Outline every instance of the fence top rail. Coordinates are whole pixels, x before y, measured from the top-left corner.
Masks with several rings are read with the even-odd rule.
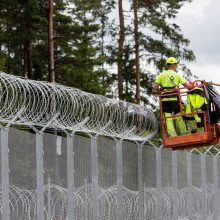
[[[147,107],[130,103],[115,99],[110,99],[104,96],[88,93],[75,88],[68,87],[63,85],[40,81],[29,80],[19,77],[0,72],[0,121],[4,123],[11,124],[31,126],[37,126],[53,128],[63,130],[88,132],[125,139],[143,141],[147,141],[153,138],[157,132],[157,119],[153,112]]]

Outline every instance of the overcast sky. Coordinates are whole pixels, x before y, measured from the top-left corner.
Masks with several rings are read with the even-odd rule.
[[[196,57],[196,61],[187,65],[192,70],[193,74],[197,75],[200,79],[204,79],[207,81],[212,81],[220,84],[220,23],[219,25],[220,17],[220,0],[194,0],[190,3],[187,3],[183,6],[178,15],[176,23],[180,26],[185,37],[191,41],[189,48],[192,49]]]

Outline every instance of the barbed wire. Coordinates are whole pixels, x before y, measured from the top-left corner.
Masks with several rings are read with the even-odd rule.
[[[47,82],[28,80],[1,72],[0,73],[0,121],[6,123],[33,126],[39,126],[64,130],[88,132],[121,138],[142,141],[146,141],[151,139],[156,135],[158,123],[156,117],[152,111],[147,107],[130,103],[115,99],[110,99],[103,96],[84,92],[78,89],[65,86],[58,84],[54,84]]]
[[[202,215],[203,204],[202,197],[203,192],[201,188],[193,187],[186,187],[176,191],[174,191],[172,187],[164,187],[160,189],[161,197],[161,209],[157,211],[156,207],[158,200],[158,189],[145,187],[144,190],[144,215],[146,219],[154,219],[159,211],[163,216],[163,218],[168,220],[171,218],[173,210],[173,200],[172,196],[176,193],[177,199],[175,206],[178,204],[178,216],[183,218],[188,216],[188,204],[190,198],[193,212],[193,216],[197,219],[201,219]],[[37,210],[36,203],[37,195],[36,190],[29,190],[10,185],[10,212],[13,219],[19,219],[24,220],[35,219]],[[64,188],[53,184],[49,186],[45,186],[45,216],[49,219],[55,219],[58,212],[60,219],[67,219],[68,199],[67,200],[68,191]],[[107,189],[99,187],[98,191],[99,197],[99,201],[100,217],[103,219],[117,219],[117,186],[113,186]],[[76,189],[74,193],[75,209],[75,216],[77,220],[82,220],[86,219],[86,216],[92,216],[93,212],[92,199],[92,185],[85,186],[82,186]],[[123,218],[126,219],[138,219],[138,192],[130,190],[127,188],[123,187],[123,198],[122,202]],[[212,184],[207,187],[207,216],[213,217],[214,199],[214,189]],[[88,213],[84,213],[86,209]],[[0,203],[0,210],[2,207]],[[50,192],[48,195],[48,189]],[[0,197],[1,199],[1,192]]]

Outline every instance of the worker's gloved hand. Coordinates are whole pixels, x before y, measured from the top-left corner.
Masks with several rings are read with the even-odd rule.
[[[191,90],[194,89],[194,83],[190,81],[187,88],[189,89],[187,90]]]

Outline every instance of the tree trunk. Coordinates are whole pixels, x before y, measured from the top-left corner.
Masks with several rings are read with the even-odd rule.
[[[49,35],[48,33],[49,47],[49,81],[53,83],[55,82],[55,78],[54,65],[54,45],[53,22],[53,0],[49,0],[49,19],[47,20],[49,20],[48,24],[49,22],[48,29],[49,29],[48,31]]]
[[[34,78],[33,77],[33,50],[32,41],[31,36],[30,38],[32,32],[31,21],[29,20],[26,21],[27,37],[24,43],[24,77],[30,79]]]
[[[33,59],[32,55],[33,51],[32,46],[32,42],[30,39],[26,41],[26,46],[27,56],[26,54],[27,62],[27,78],[32,79],[33,73],[33,63],[32,65],[33,60],[32,57]]]
[[[137,104],[140,104],[140,70],[139,65],[140,67],[139,60],[139,41],[138,24],[138,17],[137,13],[138,5],[138,0],[133,0],[134,12],[134,26],[135,42],[135,55],[136,55],[135,59],[136,71],[135,70],[136,76],[136,100]]]
[[[25,79],[28,79],[27,62],[27,55],[26,42],[24,45],[24,56],[23,71],[23,77],[25,77]]]
[[[51,83],[55,83],[55,78],[54,59],[54,38],[53,19],[53,11],[54,7],[53,4],[53,0],[48,0],[49,2],[49,8],[48,27],[48,40],[49,60],[49,80]],[[59,164],[59,156],[57,153],[57,130],[53,128],[52,132],[54,136],[53,141],[53,151],[54,171],[54,180],[55,184],[60,184]],[[56,107],[55,86],[54,86],[52,91],[51,106],[51,115],[55,115],[56,113]],[[59,203],[56,210],[55,211],[55,219],[60,219],[60,213],[61,207]]]
[[[118,53],[118,93],[119,99],[123,99],[123,76],[124,72],[123,67],[123,57],[124,45],[125,35],[124,30],[125,32],[124,21],[123,8],[122,1],[124,0],[120,0],[118,1],[119,15],[119,19],[120,27],[119,36]]]

